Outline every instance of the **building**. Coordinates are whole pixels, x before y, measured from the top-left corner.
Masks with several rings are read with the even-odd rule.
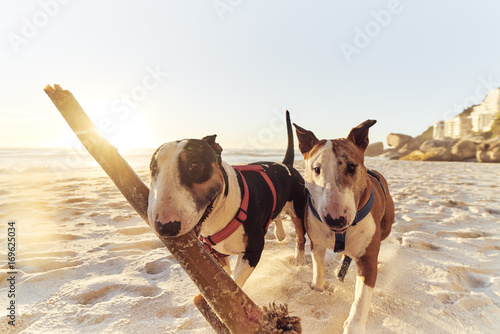
[[[449,138],[456,139],[460,138],[472,132],[472,123],[471,118],[467,116],[465,117],[459,115],[444,121],[444,136]]]
[[[444,121],[437,121],[439,122],[435,122],[433,129],[433,138],[439,140],[445,139],[444,138]]]
[[[498,88],[489,92],[482,103],[471,108],[473,110],[469,113],[465,111],[459,115],[447,120],[436,122],[433,129],[433,139],[439,139],[450,138],[457,139],[474,132],[485,132],[489,131],[495,119],[500,111],[500,88]]]
[[[484,101],[479,105],[474,107],[470,117],[472,121],[472,132],[484,132],[489,131],[492,125],[500,110],[500,88],[489,92]]]

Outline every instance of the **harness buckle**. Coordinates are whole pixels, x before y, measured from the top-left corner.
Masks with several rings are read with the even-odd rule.
[[[204,237],[205,241],[207,241],[213,246],[217,245],[216,244],[211,238],[211,236],[206,237],[205,238]]]
[[[240,207],[237,212],[234,219],[243,224],[246,219],[247,219],[248,215],[247,211],[243,209]],[[244,216],[240,216],[241,213]]]

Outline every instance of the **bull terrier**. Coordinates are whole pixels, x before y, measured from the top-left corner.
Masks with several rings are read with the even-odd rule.
[[[173,237],[183,235],[194,229],[205,246],[212,253],[227,272],[231,274],[238,285],[242,287],[258,263],[264,247],[264,238],[270,222],[278,217],[282,211],[290,215],[295,226],[297,239],[296,261],[303,262],[304,256],[305,232],[303,219],[305,210],[306,198],[303,178],[293,166],[294,158],[293,133],[288,110],[286,116],[288,139],[288,145],[283,163],[267,162],[259,162],[241,166],[232,166],[221,160],[222,148],[215,140],[217,135],[208,136],[201,139],[189,139],[166,143],[158,148],[152,157],[150,165],[151,176],[148,211],[148,218],[151,226],[156,233],[162,236]],[[239,255],[233,273],[227,255]],[[282,227],[278,226],[278,231],[282,231]]]
[[[367,120],[351,130],[347,138],[328,140],[318,140],[314,133],[294,124],[299,142],[299,148],[305,159],[305,178],[308,200],[305,216],[306,231],[311,241],[311,249],[313,261],[313,289],[323,291],[325,287],[324,278],[324,269],[325,253],[327,248],[342,253],[342,259],[336,271],[338,277],[342,282],[350,262],[354,258],[357,269],[355,296],[349,315],[344,324],[344,333],[364,333],[372,295],[377,276],[377,261],[381,243],[389,234],[394,220],[394,205],[385,179],[379,172],[367,170],[364,164],[364,153],[369,143],[368,129],[375,124],[376,120]]]

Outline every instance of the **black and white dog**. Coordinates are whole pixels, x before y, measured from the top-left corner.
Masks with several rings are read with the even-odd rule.
[[[264,237],[270,222],[276,219],[277,231],[283,231],[279,217],[282,211],[290,216],[295,226],[297,239],[296,260],[302,264],[304,257],[305,231],[303,222],[306,203],[304,180],[298,171],[293,168],[294,154],[293,136],[289,114],[287,110],[288,145],[283,163],[260,162],[242,166],[232,166],[222,161],[221,157],[222,149],[216,141],[216,135],[208,136],[201,139],[189,139],[166,143],[158,148],[152,157],[150,166],[151,174],[148,213],[148,218],[152,228],[159,235],[173,237],[183,235],[194,229],[207,249],[209,249],[226,271],[232,274],[227,255],[238,255],[233,277],[239,286],[243,286],[259,261],[264,247]]]

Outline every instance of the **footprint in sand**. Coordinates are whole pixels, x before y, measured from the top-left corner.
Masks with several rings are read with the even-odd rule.
[[[485,211],[490,214],[495,215],[500,215],[500,210],[490,208],[486,208]]]
[[[449,275],[448,282],[448,287],[447,291],[436,295],[437,302],[447,305],[452,305],[455,309],[460,308],[468,312],[493,304],[493,301],[488,297],[486,292],[493,286],[492,279],[490,275],[494,273],[494,270],[486,269],[476,269],[468,267],[455,266],[448,268]]]
[[[175,263],[172,256],[168,256],[168,257],[157,259],[157,260],[146,263],[144,267],[145,270],[148,275],[156,275],[162,273],[167,269],[171,267],[172,263]]]
[[[79,203],[87,201],[87,199],[82,197],[72,197],[67,199],[63,201],[62,202],[62,203],[69,204]]]
[[[79,292],[74,295],[76,302],[83,305],[93,305],[97,303],[111,300],[116,297],[125,295],[133,297],[153,297],[162,293],[162,289],[157,287],[144,285],[128,284],[118,284],[107,281],[99,281],[82,288],[83,292]]]
[[[434,234],[439,238],[444,237],[452,237],[467,238],[471,238],[473,239],[487,237],[492,236],[492,234],[487,232],[479,231],[454,231],[450,232],[446,231],[438,231]]]
[[[402,241],[402,245],[410,248],[424,250],[429,250],[436,251],[440,250],[440,247],[429,242],[422,241],[417,238],[405,237],[403,237]]]
[[[133,227],[128,227],[118,228],[118,232],[121,234],[126,235],[138,235],[146,233],[151,232],[151,228],[149,226],[145,225],[144,226],[140,226],[136,227],[132,226]]]
[[[100,248],[103,248],[109,251],[117,252],[121,251],[132,250],[136,251],[145,250],[150,250],[163,247],[163,245],[159,239],[155,238],[150,239],[141,241],[133,242],[110,242],[99,245]]]
[[[40,273],[67,268],[73,268],[81,264],[83,262],[77,258],[78,253],[71,251],[42,251],[40,252],[32,252],[24,253],[22,260],[20,260],[18,264],[21,270],[22,270],[26,273]]]
[[[39,234],[26,234],[22,236],[22,240],[23,244],[29,244],[34,246],[40,243],[60,241],[70,241],[84,238],[82,236],[70,233],[56,233],[54,234],[42,233]]]
[[[449,269],[450,283],[451,287],[456,291],[460,292],[481,291],[491,286],[490,278],[487,274],[491,272],[491,270],[485,269],[476,269],[464,267],[453,267]]]
[[[71,257],[75,257],[79,254],[78,253],[74,251],[43,251],[39,252],[27,252],[23,253],[23,258],[27,259],[36,258],[47,258],[51,257],[60,258]]]
[[[480,251],[482,252],[491,251],[500,251],[500,246],[494,245],[486,245],[482,247]],[[496,241],[500,243],[498,240]]]
[[[155,315],[156,317],[161,319],[173,317],[176,318],[182,318],[184,314],[185,314],[187,310],[187,306],[183,305],[179,305],[177,306],[173,306],[160,308],[155,311]]]

